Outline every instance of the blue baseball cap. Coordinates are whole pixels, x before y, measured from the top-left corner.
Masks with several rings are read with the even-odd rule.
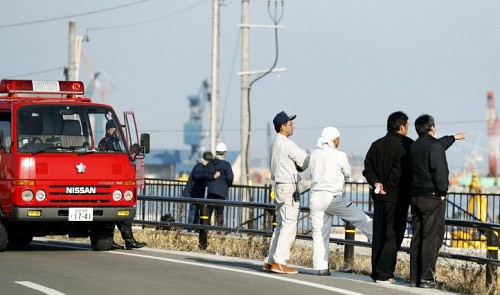
[[[273,123],[275,127],[276,128],[282,125],[287,123],[287,122],[295,119],[296,117],[296,115],[289,116],[285,111],[282,111],[276,115],[273,120]]]
[[[111,128],[115,128],[116,129],[117,127],[115,121],[113,119],[109,120],[106,124],[106,130]]]

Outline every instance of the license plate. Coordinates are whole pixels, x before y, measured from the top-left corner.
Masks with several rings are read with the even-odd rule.
[[[93,208],[69,208],[68,220],[71,221],[93,221]]]

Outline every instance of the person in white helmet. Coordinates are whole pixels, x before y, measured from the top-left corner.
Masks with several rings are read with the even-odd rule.
[[[220,199],[222,200],[227,199],[229,188],[232,184],[234,179],[234,175],[230,163],[225,160],[227,152],[227,147],[223,142],[216,144],[216,157],[207,164],[207,171],[214,176],[218,172],[220,173],[219,177],[207,182],[207,199]],[[222,226],[224,222],[224,206],[217,206],[209,205],[208,208],[210,217],[215,209],[215,217],[216,225]]]
[[[327,127],[322,130],[321,136],[318,140],[316,149],[311,153],[309,167],[311,178],[310,217],[311,218],[313,242],[313,268],[318,271],[317,275],[330,275],[328,263],[329,259],[329,240],[331,232],[332,222],[333,216],[336,215],[344,220],[349,222],[359,229],[371,240],[373,232],[371,218],[364,213],[360,208],[353,205],[351,201],[344,196],[345,179],[349,178],[351,174],[351,167],[345,153],[338,150],[340,139],[340,133],[338,129],[334,127]]]

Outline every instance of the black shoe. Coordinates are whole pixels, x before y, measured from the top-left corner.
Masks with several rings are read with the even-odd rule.
[[[113,240],[112,250],[120,250],[124,249],[124,247],[120,245],[119,245],[114,241]]]
[[[322,269],[324,270],[319,270],[317,274],[319,276],[329,276],[331,275],[331,271],[330,273],[329,269]]]
[[[146,246],[146,243],[142,242],[139,242],[133,239],[127,239],[129,240],[125,240],[125,249],[130,250],[136,248],[141,248]]]
[[[433,280],[421,280],[419,284],[418,283],[418,287],[423,288],[428,288],[439,289],[441,287],[439,283]]]

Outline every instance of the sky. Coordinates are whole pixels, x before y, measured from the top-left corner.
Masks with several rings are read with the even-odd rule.
[[[429,113],[435,117],[438,136],[467,130],[467,139],[456,143],[448,152],[450,168],[461,169],[466,159],[477,152],[483,159],[477,165],[480,170],[487,165],[486,114],[486,92],[500,93],[500,2],[491,0],[481,1],[451,0],[432,1],[360,0],[284,0],[283,11],[280,0],[276,6],[282,16],[279,24],[285,27],[278,32],[278,67],[287,71],[269,74],[254,84],[250,94],[251,126],[250,159],[267,158],[269,140],[276,134],[271,126],[274,115],[283,110],[290,114],[296,114],[294,141],[302,148],[312,150],[324,126],[336,126],[341,132],[341,148],[350,158],[364,157],[371,143],[385,134],[387,115],[400,109],[409,115],[411,126],[410,137],[417,138],[412,124],[420,114]],[[12,78],[42,80],[64,80],[62,68],[67,65],[69,19],[76,20],[77,34],[88,37],[83,44],[79,78],[87,84],[96,70],[102,73],[94,99],[112,105],[118,113],[131,110],[135,112],[140,131],[150,133],[152,149],[190,149],[183,142],[183,124],[189,120],[188,95],[197,94],[203,80],[210,80],[212,41],[212,0],[206,0],[117,0],[99,1],[95,0],[7,1],[0,1],[0,78]],[[231,150],[240,150],[241,107],[240,78],[240,38],[241,0],[224,0],[220,10],[220,94],[221,138]],[[274,29],[252,28],[250,32],[250,70],[269,69],[275,58]],[[255,24],[272,24],[266,0],[250,0],[250,23]],[[206,105],[204,129],[209,129],[210,106]],[[209,149],[209,140],[203,140],[203,147]],[[270,4],[272,15],[276,2],[272,0]]]

